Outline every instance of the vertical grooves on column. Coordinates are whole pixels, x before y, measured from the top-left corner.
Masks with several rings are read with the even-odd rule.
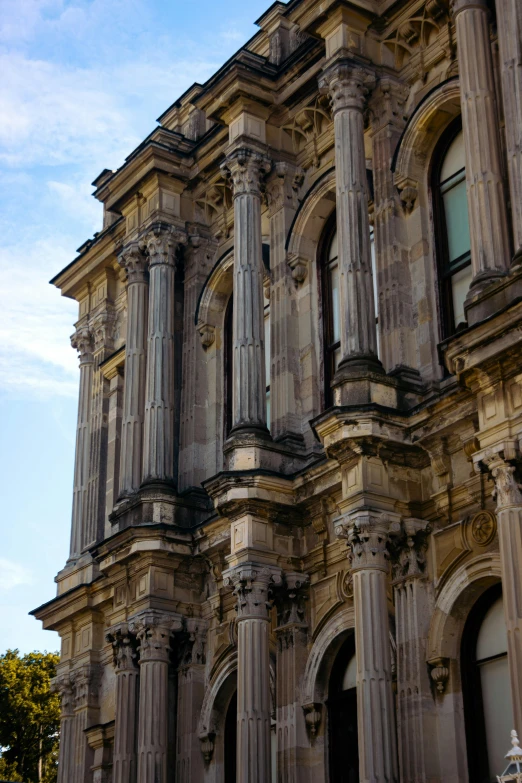
[[[75,740],[76,736],[75,729],[75,718],[71,716],[61,719],[60,730],[60,742],[57,783],[70,783],[74,780],[73,776],[74,774],[73,767],[75,759]]]
[[[78,556],[82,550],[83,527],[87,511],[87,488],[89,472],[90,423],[93,365],[91,360],[80,365],[80,376],[77,431],[73,499],[71,542],[70,557]]]
[[[99,368],[102,358],[102,353],[98,352],[95,356],[95,363],[96,367],[93,371],[92,382],[92,404],[90,424],[89,465],[89,476],[87,492],[87,505],[86,520],[83,531],[82,542],[82,551],[95,544],[98,539],[103,523],[105,511],[105,499],[107,455],[108,383]]]
[[[522,509],[518,507],[512,507],[498,511],[498,528],[500,551],[502,566],[503,599],[508,638],[508,658],[513,699],[514,722],[516,727],[522,725],[522,579],[519,554],[522,550]]]
[[[145,409],[145,424],[143,476],[145,480],[172,481],[174,468],[174,303],[174,270],[173,265],[156,263],[150,267],[150,288],[149,331],[147,365],[147,399]]]
[[[138,783],[167,783],[168,728],[168,706],[167,702],[168,684],[168,662],[162,661],[142,661],[140,667],[140,699],[138,741]]]
[[[136,755],[137,739],[138,688],[139,677],[137,671],[123,671],[116,674],[116,715],[113,766],[113,783],[135,783],[137,771]]]
[[[144,280],[128,283],[128,305],[125,372],[124,410],[122,426],[122,436],[120,494],[131,493],[139,489],[142,480],[143,440],[143,428],[145,401],[146,360],[147,353],[148,285]]]
[[[480,8],[465,8],[457,13],[456,22],[460,67],[461,99],[466,158],[466,170],[472,251],[472,259],[474,275],[490,271],[502,271],[506,268],[509,257],[509,245],[498,127],[498,114],[496,104],[487,10],[485,5]]]

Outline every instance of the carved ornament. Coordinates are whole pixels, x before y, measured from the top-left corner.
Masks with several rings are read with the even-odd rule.
[[[128,284],[131,284],[145,281],[148,261],[143,251],[138,243],[131,243],[121,251],[118,257],[118,263],[126,271]]]
[[[234,198],[243,195],[251,195],[260,197],[264,177],[268,174],[271,169],[271,162],[269,158],[258,152],[248,148],[240,148],[229,155],[222,167],[222,171],[229,176],[232,182]]]
[[[338,111],[347,110],[353,110],[362,112],[365,106],[366,97],[375,84],[375,78],[373,74],[359,65],[349,60],[339,60],[325,70],[320,77],[319,84],[320,93],[329,95],[334,116]]]
[[[223,585],[233,589],[236,600],[236,610],[238,620],[253,618],[268,619],[269,613],[272,606],[273,589],[283,584],[281,569],[264,566],[245,564],[225,572],[223,576]]]
[[[128,625],[123,622],[120,626],[116,626],[107,633],[106,640],[112,645],[114,666],[117,672],[122,672],[137,671],[138,667],[137,640],[129,631]]]

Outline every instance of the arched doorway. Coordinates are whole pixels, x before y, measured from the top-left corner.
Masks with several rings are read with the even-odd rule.
[[[335,659],[330,676],[327,705],[328,709],[329,757],[330,781],[337,783],[358,783],[359,779],[356,673],[355,638],[352,630],[343,643]]]
[[[236,783],[236,763],[237,741],[237,691],[234,692],[228,706],[225,720],[224,743],[224,777],[225,783]]]
[[[470,783],[493,783],[505,768],[506,739],[514,727],[507,653],[507,634],[503,610],[501,585],[497,584],[487,590],[474,605],[466,621],[461,648],[461,662],[469,776]]]

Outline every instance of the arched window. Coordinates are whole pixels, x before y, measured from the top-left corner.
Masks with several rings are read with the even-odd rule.
[[[475,783],[493,783],[506,767],[504,756],[506,740],[513,728],[513,715],[507,653],[507,633],[505,623],[501,587],[497,585],[488,590],[477,602],[470,613],[463,636],[461,658],[468,758],[469,780]]]
[[[451,336],[465,320],[464,304],[472,279],[470,238],[467,200],[464,143],[460,117],[448,128],[439,141],[434,156],[432,184],[441,306],[441,317],[443,337]]]
[[[224,735],[224,779],[225,783],[236,783],[236,763],[237,741],[237,689],[233,695],[229,703],[226,713]]]
[[[329,684],[328,703],[329,760],[330,772],[330,780],[336,783],[358,783],[359,779],[358,732],[357,721],[357,698],[356,683],[357,667],[355,651],[355,638],[352,631],[338,653],[333,666]]]

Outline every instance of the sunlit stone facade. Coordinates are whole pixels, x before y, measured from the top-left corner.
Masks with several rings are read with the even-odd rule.
[[[259,32],[204,85],[195,84],[160,117],[158,126],[115,172],[104,170],[93,183],[104,210],[103,226],[52,283],[80,304],[73,345],[80,355],[79,402],[70,557],[57,577],[57,596],[33,613],[61,637],[61,660],[55,685],[63,704],[59,783],[394,783],[480,783],[501,774],[509,732],[522,729],[522,492],[519,483],[522,431],[522,6],[518,0],[352,0],[276,1],[258,21]]]

